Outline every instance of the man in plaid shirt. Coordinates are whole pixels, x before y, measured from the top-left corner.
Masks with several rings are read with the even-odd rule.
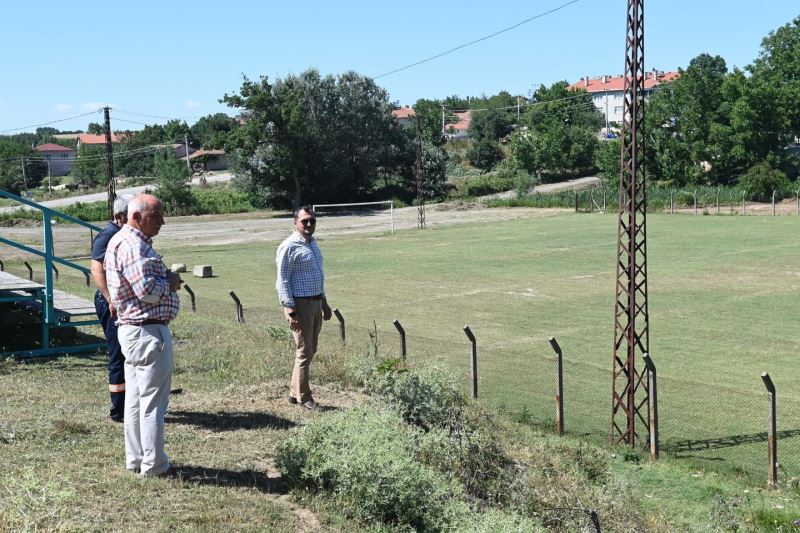
[[[176,292],[180,287],[181,278],[168,270],[152,247],[152,240],[164,223],[164,209],[160,201],[152,195],[143,194],[135,197],[128,205],[128,223],[109,241],[104,263],[108,288],[112,304],[117,310],[118,339],[125,359],[126,392],[124,422],[126,457],[126,468],[145,476],[164,475],[171,471],[171,465],[164,450],[164,420],[168,405],[173,367],[172,336],[168,325],[179,313],[179,299]]]
[[[292,404],[299,404],[308,409],[316,409],[316,403],[312,396],[309,381],[310,364],[317,349],[318,339],[323,320],[330,320],[332,312],[325,297],[323,263],[322,255],[313,234],[316,227],[316,215],[310,206],[302,206],[294,212],[294,232],[280,244],[276,254],[277,274],[276,287],[279,299],[284,308],[285,317],[293,333],[296,346],[296,354],[288,401]]]

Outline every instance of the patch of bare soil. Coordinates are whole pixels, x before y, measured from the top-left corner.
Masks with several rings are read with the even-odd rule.
[[[296,426],[301,426],[329,412],[347,409],[365,400],[364,395],[351,391],[342,391],[333,386],[314,385],[314,395],[320,409],[313,411],[287,402],[287,384],[282,382],[271,382],[247,387],[229,386],[212,394],[184,389],[171,399],[170,409],[167,415],[168,433],[180,432],[183,441],[197,444],[180,453],[172,452],[182,482],[189,483],[256,486],[266,498],[290,510],[298,519],[297,532],[316,533],[324,530],[314,512],[292,500],[286,485],[274,463],[275,449],[288,438],[287,430]],[[235,458],[235,463],[252,466],[244,469],[235,469],[219,461],[225,458]]]

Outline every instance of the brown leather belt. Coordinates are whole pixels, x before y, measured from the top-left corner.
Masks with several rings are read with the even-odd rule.
[[[148,319],[138,323],[132,324],[130,324],[135,326],[154,325],[168,325],[170,321],[166,320]]]
[[[317,300],[321,300],[323,297],[324,296],[320,294],[320,295],[309,296],[303,297],[295,297],[295,299],[302,299]]]

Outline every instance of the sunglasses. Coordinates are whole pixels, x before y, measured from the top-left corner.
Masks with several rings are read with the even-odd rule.
[[[315,225],[316,223],[316,218],[311,218],[303,220],[297,220],[304,226],[308,226]]]

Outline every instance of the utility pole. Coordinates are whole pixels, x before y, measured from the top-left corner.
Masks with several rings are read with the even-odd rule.
[[[50,158],[51,158],[50,154],[47,154],[46,157],[48,169],[48,195],[52,194],[51,177],[51,163]]]
[[[445,105],[443,105],[441,106],[442,110],[442,135],[444,138],[445,134]]]
[[[185,153],[187,169],[187,170],[190,176],[191,174],[191,168],[189,160],[188,139],[188,134],[185,133],[184,137],[185,145]]]
[[[27,191],[28,187],[27,186],[27,182],[25,168],[25,158],[23,157],[22,156],[21,161],[22,173],[24,185],[25,190]]]
[[[106,148],[106,155],[108,182],[108,212],[109,220],[113,220],[113,205],[116,198],[113,159],[113,151],[110,121],[110,107],[107,106],[102,109],[104,109]]]
[[[649,354],[649,327],[646,238],[646,185],[644,163],[645,149],[644,120],[644,0],[628,0],[622,136],[621,143],[621,173],[619,190],[616,298],[615,306],[612,387],[612,438],[614,444],[622,443],[634,447],[639,439],[636,427],[638,423],[643,434],[649,433],[649,388],[646,369],[636,367],[643,354]]]
[[[418,118],[416,121],[416,138],[415,142],[416,154],[415,168],[417,189],[418,217],[417,225],[418,229],[426,229],[425,210],[425,182],[422,167],[422,146],[421,123]]]
[[[520,96],[517,96],[517,125],[519,125],[520,121]]]

